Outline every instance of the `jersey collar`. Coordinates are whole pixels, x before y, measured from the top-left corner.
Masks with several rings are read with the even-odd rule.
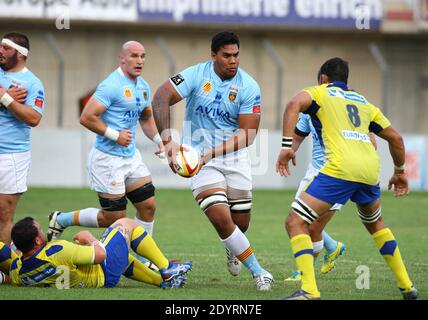
[[[350,90],[347,85],[343,82],[337,81],[335,81],[331,83],[327,86],[327,88],[334,87],[338,87],[345,91],[350,91]]]
[[[135,81],[133,81],[126,76],[120,66],[119,66],[117,70],[121,76],[128,80],[130,82],[134,84],[135,85],[136,85],[138,81],[138,76]]]
[[[26,67],[25,67],[19,71],[13,72],[8,72],[4,71],[1,67],[0,70],[0,74],[4,74],[4,75],[8,74],[12,74],[25,73],[29,71],[30,70]]]

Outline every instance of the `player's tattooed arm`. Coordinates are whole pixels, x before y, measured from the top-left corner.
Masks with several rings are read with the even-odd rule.
[[[175,158],[176,153],[180,150],[180,146],[172,140],[172,136],[170,128],[170,113],[169,108],[183,99],[169,81],[166,81],[162,86],[158,88],[153,98],[152,105],[154,118],[158,131],[161,136],[162,142],[164,146],[164,151],[170,166],[173,172],[176,172],[177,166]]]
[[[181,96],[178,93],[173,87],[169,81],[166,81],[162,86],[158,88],[153,98],[152,103],[153,114],[156,125],[164,143],[169,141],[171,139],[170,128],[170,116],[169,107],[173,105],[182,100]]]

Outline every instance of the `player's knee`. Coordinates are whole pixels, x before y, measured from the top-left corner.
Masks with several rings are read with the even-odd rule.
[[[203,212],[207,213],[208,210],[213,207],[216,206],[220,205],[229,206],[228,200],[225,192],[221,191],[217,191],[198,200],[198,203]]]
[[[309,225],[309,233],[312,239],[313,238],[322,238],[321,234],[323,230],[323,226],[317,221],[319,220],[315,220],[312,224]]]
[[[126,213],[125,211],[119,212],[103,211],[102,209],[101,214],[100,214],[98,219],[99,221],[99,225],[105,227],[109,226],[116,222],[117,222],[125,218],[126,217]]]
[[[144,201],[141,205],[141,211],[143,211],[146,213],[151,214],[149,213],[154,213],[156,209],[156,202],[154,198],[155,197],[153,197]]]
[[[131,225],[135,225],[135,221],[132,219],[125,216],[125,214],[122,214],[123,216],[115,220],[116,223],[119,223],[126,226]]]
[[[232,219],[233,221],[244,234],[249,228],[250,223],[250,219],[245,217],[246,218],[242,217],[238,218],[237,215],[232,215]]]
[[[111,225],[119,225],[124,229],[128,231],[127,233],[131,235],[133,231],[137,225],[133,219],[126,217],[122,217],[124,218],[120,218],[115,221],[112,222]]]
[[[134,204],[143,202],[155,196],[155,189],[154,185],[150,182],[136,189],[127,193],[126,192],[126,197]],[[152,199],[153,201],[153,207],[154,205],[154,199]]]
[[[291,211],[287,217],[285,221],[285,227],[288,233],[292,230],[297,226],[299,226],[302,222],[302,221],[295,213],[294,215],[294,211]]]
[[[13,208],[12,210],[13,205],[12,201],[8,199],[7,199],[0,201],[0,218],[1,216],[5,216],[10,219],[13,213]]]

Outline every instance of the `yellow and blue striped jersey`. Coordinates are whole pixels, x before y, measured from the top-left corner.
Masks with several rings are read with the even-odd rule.
[[[367,101],[365,97],[347,88],[346,84],[339,82],[310,87],[304,89],[312,98],[312,105],[304,113],[310,114],[312,123],[316,130],[326,157],[326,162],[319,172],[344,180],[373,185],[379,183],[380,167],[380,161],[376,151],[369,137],[369,131],[377,133],[391,125],[389,121],[378,108]]]
[[[50,242],[33,254],[30,258],[23,260],[20,258],[15,258],[12,262],[10,268],[10,276],[13,284],[20,286],[40,286],[44,287],[51,286],[55,286],[59,277],[65,277],[64,271],[69,273],[69,287],[84,287],[95,288],[104,286],[104,273],[100,264],[93,264],[94,254],[94,248],[91,246],[85,246],[79,245],[63,240],[58,240]]]

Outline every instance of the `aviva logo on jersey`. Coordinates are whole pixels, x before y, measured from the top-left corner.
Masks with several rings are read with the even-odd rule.
[[[230,116],[229,112],[225,112],[225,111],[215,107],[204,107],[200,105],[196,108],[196,112],[200,113],[203,117],[207,117],[215,119],[220,119],[229,120]]]
[[[132,122],[140,118],[140,113],[139,109],[134,109],[136,110],[129,110],[125,112],[123,117],[124,121],[128,122]]]

